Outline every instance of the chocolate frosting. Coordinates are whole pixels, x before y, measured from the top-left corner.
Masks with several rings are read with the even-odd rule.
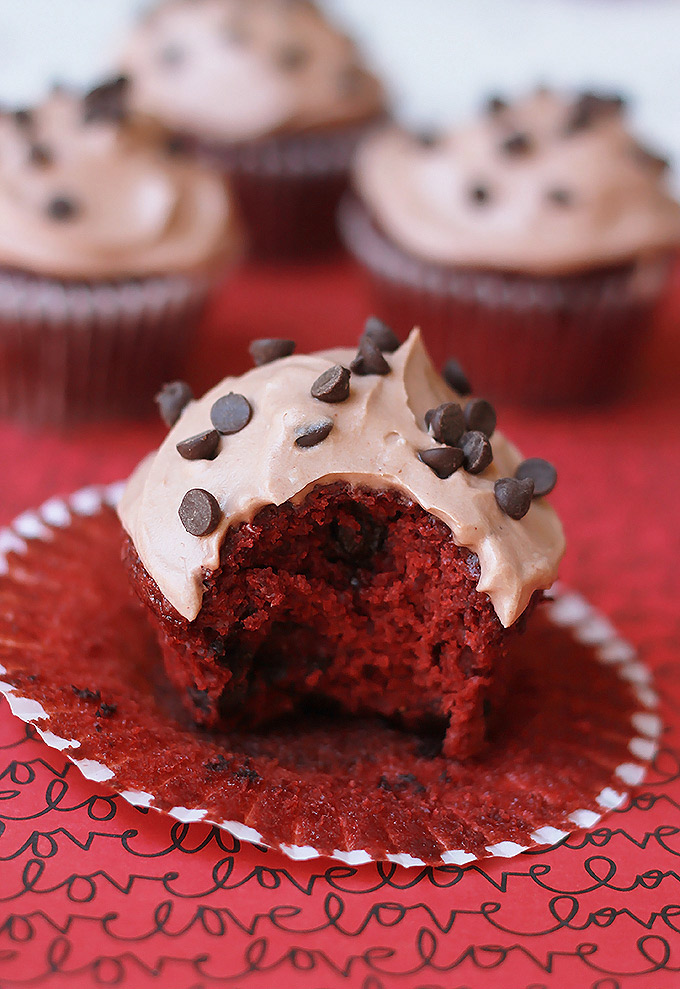
[[[522,457],[498,431],[492,437],[494,461],[483,473],[474,476],[462,469],[442,480],[418,458],[418,451],[436,445],[425,427],[425,412],[445,402],[460,400],[433,368],[416,329],[398,350],[385,356],[391,368],[387,374],[352,375],[349,399],[333,405],[313,398],[309,390],[319,375],[335,364],[350,365],[354,352],[342,350],[287,357],[253,369],[239,378],[227,378],[199,400],[190,402],[156,453],[145,459],[131,476],[119,506],[119,515],[144,565],[170,603],[183,616],[191,621],[200,611],[204,575],[220,566],[220,550],[227,528],[250,521],[264,505],[301,501],[314,486],[342,481],[375,489],[395,488],[448,525],[456,542],[478,554],[481,574],[477,588],[488,594],[503,625],[511,625],[526,607],[534,591],[551,586],[565,546],[560,521],[545,499],[536,499],[522,520],[512,520],[500,510],[494,495],[494,481],[513,474]],[[211,428],[211,409],[216,400],[231,392],[244,395],[253,410],[250,420],[240,431],[222,438],[214,460],[185,460],[178,452],[175,444]],[[215,496],[223,515],[215,530],[201,538],[188,533],[177,514],[186,492],[197,487]],[[317,445],[300,447],[295,438],[328,419],[333,427]]]
[[[171,157],[160,142],[158,133],[103,104],[58,89],[41,105],[28,112],[0,114],[0,264],[63,279],[111,278],[205,271],[238,251],[240,237],[222,181],[199,166]]]
[[[171,130],[229,143],[247,141],[278,132],[294,132],[360,122],[376,116],[384,109],[384,94],[379,81],[366,70],[354,43],[329,23],[309,0],[171,0],[157,9],[134,29],[121,58],[121,68],[131,79],[133,106],[163,122]]]
[[[393,127],[368,138],[358,153],[354,173],[354,186],[380,228],[403,249],[424,260],[444,265],[498,269],[542,275],[560,274],[637,261],[677,248],[680,244],[680,208],[667,189],[663,161],[640,146],[628,132],[620,102],[585,93],[579,100],[542,89],[514,104],[490,103],[490,109],[475,122],[426,142]]]

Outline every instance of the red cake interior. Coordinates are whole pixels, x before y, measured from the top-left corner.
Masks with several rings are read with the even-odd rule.
[[[206,578],[202,609],[195,621],[187,622],[167,603],[128,542],[127,559],[141,597],[157,615],[166,668],[197,725],[226,728],[263,725],[286,713],[339,707],[344,713],[382,715],[400,726],[440,737],[446,756],[466,757],[482,748],[504,679],[501,658],[505,633],[487,596],[475,590],[480,571],[476,555],[456,545],[447,526],[395,491],[355,488],[341,483],[315,488],[301,503],[265,507],[252,521],[227,533],[218,570]]]

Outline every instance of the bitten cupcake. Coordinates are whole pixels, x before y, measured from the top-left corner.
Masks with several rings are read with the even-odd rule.
[[[507,638],[554,579],[564,546],[560,523],[545,498],[555,483],[555,470],[546,460],[524,459],[496,429],[496,412],[487,401],[469,397],[462,375],[448,375],[458,392],[435,372],[416,330],[401,347],[390,329],[372,318],[356,352],[336,350],[310,355],[294,355],[291,340],[256,340],[251,351],[257,366],[239,378],[227,378],[198,401],[177,383],[159,396],[165,420],[174,424],[159,450],[142,462],[123,493],[119,514],[127,534],[125,557],[135,589],[151,613],[158,632],[167,673],[196,724],[209,728],[262,727],[285,714],[334,706],[349,714],[376,714],[412,731],[439,735],[445,756],[463,758],[479,752],[503,707]]]
[[[639,144],[626,128],[621,97],[584,93],[574,99],[542,88],[513,104],[492,97],[480,119],[447,135],[416,137],[391,127],[363,143],[354,165],[354,197],[344,202],[340,219],[346,244],[370,274],[380,314],[402,331],[419,323],[438,361],[454,351],[469,371],[477,387],[494,396],[525,402],[601,401],[621,391],[629,379],[667,278],[669,263],[680,244],[680,207],[671,197],[666,184],[666,162]]]
[[[135,28],[121,60],[121,69],[130,78],[133,107],[161,121],[173,136],[173,144],[210,161],[229,178],[248,228],[252,254],[269,258],[314,257],[336,246],[335,210],[347,183],[349,165],[357,143],[384,114],[385,98],[381,84],[365,67],[354,43],[326,20],[310,0],[170,0],[153,11]]]
[[[58,89],[39,107],[0,114],[0,414],[28,424],[58,424],[115,415],[135,415],[147,412],[154,387],[180,372],[189,335],[197,323],[212,284],[239,251],[240,236],[224,186],[214,175],[194,164],[171,157],[154,132],[125,112],[125,81],[117,79],[82,96]]]

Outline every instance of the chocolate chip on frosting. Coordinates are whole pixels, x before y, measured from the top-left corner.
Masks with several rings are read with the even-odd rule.
[[[378,347],[380,351],[390,353],[396,351],[400,345],[400,341],[390,326],[376,316],[371,316],[367,318],[361,340],[367,337]]]
[[[573,201],[573,195],[569,190],[562,187],[557,187],[547,190],[546,197],[549,202],[555,205],[563,207],[567,207],[571,205]]]
[[[172,428],[178,420],[184,409],[194,398],[192,390],[185,381],[173,381],[163,385],[160,391],[155,397],[155,401],[158,407],[161,418],[168,428]]]
[[[21,108],[13,111],[12,116],[16,125],[22,128],[27,128],[31,126],[33,122],[33,114],[29,109]]]
[[[178,514],[185,529],[191,534],[197,536],[208,535],[216,529],[222,517],[221,509],[215,497],[209,492],[200,488],[194,488],[186,492],[179,507]]]
[[[211,460],[215,457],[219,443],[220,435],[217,430],[213,429],[195,435],[187,439],[177,443],[176,447],[180,455],[187,460]]]
[[[494,486],[494,495],[499,508],[512,519],[518,520],[524,517],[530,509],[534,488],[534,481],[530,478],[521,479],[504,477],[497,480]]]
[[[256,366],[261,366],[291,355],[295,349],[295,341],[282,338],[263,338],[254,340],[249,344],[249,353]]]
[[[79,214],[79,207],[77,201],[72,197],[64,195],[57,195],[48,201],[46,208],[46,212],[49,218],[58,221],[68,221],[73,219]]]
[[[40,143],[34,143],[29,147],[28,159],[30,164],[39,167],[48,167],[53,161],[53,155],[49,148],[44,144]]]
[[[464,455],[463,467],[468,473],[478,474],[484,471],[492,462],[493,456],[491,445],[487,437],[480,431],[473,430],[464,433],[459,441],[459,445]]]
[[[313,423],[304,425],[296,429],[296,436],[295,443],[298,447],[305,448],[314,446],[325,440],[333,429],[334,423],[332,419],[325,418]]]
[[[469,191],[469,195],[472,202],[478,205],[486,205],[490,200],[490,191],[488,186],[483,184],[476,184],[471,187]]]
[[[120,123],[127,116],[127,96],[129,85],[129,79],[121,75],[94,88],[87,93],[83,100],[83,122],[88,123],[102,121]]]
[[[276,54],[275,59],[276,65],[281,69],[287,71],[295,71],[301,68],[310,61],[311,55],[309,49],[299,44],[291,44],[281,48]]]
[[[532,141],[529,135],[523,132],[515,132],[503,140],[500,146],[502,152],[508,155],[520,157],[528,154],[532,151],[533,145]]]
[[[495,430],[497,419],[495,410],[491,404],[485,399],[480,398],[471,400],[465,405],[464,415],[465,425],[468,431],[478,431],[490,438]]]
[[[350,371],[337,363],[325,371],[315,380],[311,387],[311,395],[318,400],[329,403],[336,403],[345,401],[350,395]]]
[[[569,135],[589,127],[597,120],[608,115],[619,113],[625,104],[625,100],[620,94],[602,94],[586,91],[579,95],[573,106],[565,127],[565,134]]]
[[[387,375],[390,371],[390,366],[384,357],[381,350],[372,339],[364,334],[360,340],[357,354],[350,365],[350,370],[354,373],[361,376],[372,375]]]
[[[429,410],[425,417],[426,423],[435,439],[439,442],[453,447],[457,445],[466,427],[463,410],[459,404],[454,402],[440,404],[436,409]]]
[[[554,489],[557,481],[557,471],[551,463],[541,458],[528,458],[518,465],[514,477],[520,480],[531,479],[534,484],[533,497],[541,497],[547,495]]]
[[[493,94],[486,99],[486,111],[492,115],[497,115],[508,108],[508,102],[498,94]]]
[[[470,394],[472,390],[471,386],[467,377],[459,362],[454,358],[450,358],[445,364],[442,370],[442,375],[449,386],[460,395],[464,397]]]
[[[249,402],[243,395],[233,392],[219,398],[212,406],[210,413],[211,422],[217,431],[224,435],[235,434],[244,428],[250,420],[252,415],[252,409]]]
[[[441,132],[440,132],[433,128],[423,129],[422,128],[414,133],[414,139],[422,148],[431,148],[436,146],[441,140]]]
[[[436,448],[419,451],[418,455],[419,459],[431,469],[439,478],[444,479],[449,477],[462,466],[464,458],[464,454],[461,449],[454,447],[439,447]]]

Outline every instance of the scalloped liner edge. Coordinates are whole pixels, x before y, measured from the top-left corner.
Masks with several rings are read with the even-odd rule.
[[[594,647],[597,659],[602,663],[614,665],[619,676],[630,684],[642,710],[632,714],[631,724],[635,733],[628,742],[631,759],[616,766],[614,776],[625,787],[636,787],[643,781],[649,764],[656,754],[663,725],[657,712],[658,697],[653,689],[651,672],[638,659],[634,647],[620,636],[609,620],[594,609],[583,596],[556,583],[551,590],[552,600],[548,606],[548,616],[554,624],[568,629],[577,642]],[[208,819],[206,809],[178,807],[167,810],[154,806],[154,794],[139,790],[117,790],[110,782],[116,774],[103,763],[90,759],[79,759],[68,751],[80,748],[80,741],[61,737],[35,723],[50,717],[38,701],[17,695],[12,684],[0,680],[0,695],[4,695],[14,716],[32,725],[46,745],[65,754],[87,780],[97,783],[108,783],[129,804],[167,814],[182,823],[203,822],[227,831],[239,840],[268,847],[257,830],[237,821]],[[7,553],[26,553],[29,541],[53,539],[53,529],[66,528],[74,516],[95,515],[104,506],[115,507],[126,483],[117,482],[107,486],[90,486],[79,490],[66,499],[51,497],[39,509],[22,512],[8,527],[0,530],[0,576],[9,572]],[[511,858],[531,848],[554,845],[568,836],[571,831],[546,825],[531,833],[531,846],[505,840],[485,847],[486,857],[451,848],[440,855],[442,863],[462,866],[489,856]],[[629,790],[606,786],[595,799],[601,810],[576,809],[568,816],[575,830],[593,828],[606,812],[621,807],[629,795]],[[352,866],[366,864],[376,860],[365,850],[338,851],[325,857],[311,846],[280,844],[275,847],[296,862],[327,857]],[[386,860],[405,867],[426,866],[425,861],[405,853],[387,854]],[[0,664],[0,676],[8,672]]]

